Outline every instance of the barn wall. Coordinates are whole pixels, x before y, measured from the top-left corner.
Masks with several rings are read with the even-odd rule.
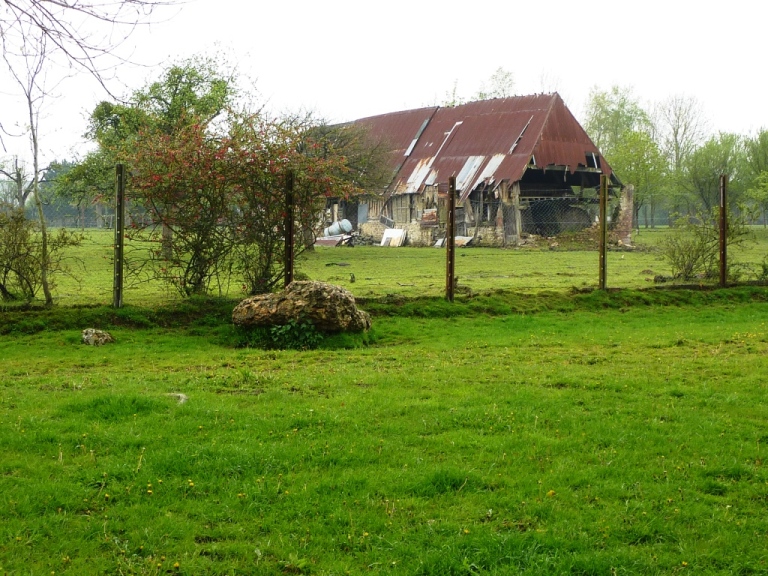
[[[370,220],[367,222],[359,225],[358,228],[361,236],[365,238],[371,238],[378,243],[380,242],[387,227],[377,220]]]

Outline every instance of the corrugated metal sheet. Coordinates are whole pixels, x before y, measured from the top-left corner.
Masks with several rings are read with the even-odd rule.
[[[502,154],[496,154],[490,158],[476,180],[469,186],[469,189],[474,189],[481,183],[486,182],[490,184],[494,182],[494,177],[501,164],[508,155]]]
[[[486,160],[486,156],[470,156],[466,161],[464,165],[456,177],[456,182],[457,190],[461,190],[465,189],[470,181],[474,181],[474,177],[477,173],[480,166],[484,164]]]
[[[401,192],[406,193],[414,193],[418,192],[422,184],[430,173],[434,157],[428,157],[418,161],[412,172],[408,177],[405,184],[405,189]]]
[[[586,156],[593,153],[599,156],[603,173],[611,174],[610,167],[557,93],[481,101],[448,108],[426,108],[389,114],[363,119],[357,122],[370,126],[373,136],[383,136],[393,146],[392,167],[396,173],[389,190],[395,194],[420,192],[426,184],[445,181],[452,175],[457,176],[457,186],[464,200],[479,183],[519,182],[534,157],[536,167],[567,166],[570,173],[586,168]]]

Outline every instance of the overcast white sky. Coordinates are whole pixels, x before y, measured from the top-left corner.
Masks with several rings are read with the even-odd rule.
[[[160,65],[199,53],[228,50],[243,72],[256,79],[259,92],[274,110],[310,109],[333,122],[440,103],[457,80],[459,93],[469,97],[501,66],[514,74],[518,94],[558,91],[579,119],[591,88],[609,89],[613,85],[629,86],[644,104],[678,94],[697,98],[713,130],[750,134],[768,125],[765,31],[768,5],[761,0],[732,0],[726,3],[682,0],[608,1],[576,2],[571,0],[440,2],[432,0],[389,0],[385,3],[344,0],[273,0],[269,1],[191,0],[169,13],[170,19],[133,35],[134,60]],[[89,110],[107,96],[86,77],[74,77],[61,84],[58,98],[50,99],[42,122],[44,159],[70,158],[84,150],[81,137]],[[128,88],[113,87],[124,94],[143,85],[153,74],[152,68],[125,68],[119,73]],[[8,94],[11,89],[4,71],[0,75],[0,114],[7,127],[10,116],[19,114]],[[6,138],[7,155],[25,145]]]

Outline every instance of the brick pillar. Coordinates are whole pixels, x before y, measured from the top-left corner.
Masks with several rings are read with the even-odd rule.
[[[627,246],[631,246],[631,234],[633,226],[634,208],[633,202],[634,188],[631,184],[622,188],[621,192],[619,213],[618,220],[615,226],[614,230],[618,238],[619,242]]]

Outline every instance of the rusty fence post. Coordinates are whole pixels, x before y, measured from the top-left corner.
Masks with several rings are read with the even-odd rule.
[[[115,168],[115,205],[116,209],[115,216],[114,259],[113,296],[113,308],[121,308],[123,304],[124,270],[124,222],[125,200],[125,174],[123,164],[117,164]]]
[[[719,278],[720,286],[725,287],[727,283],[727,190],[728,178],[726,174],[720,175],[719,186]]]
[[[446,299],[450,302],[454,302],[455,282],[455,207],[456,185],[456,178],[452,175],[449,179],[449,192],[447,222],[446,235],[445,241],[446,245]]]
[[[294,275],[294,175],[292,171],[287,173],[285,196],[285,211],[284,222],[285,244],[284,253],[285,251],[284,270],[284,285],[287,286],[293,281]]]
[[[603,173],[600,177],[599,217],[599,290],[606,290],[607,280],[607,197],[608,193],[607,178]]]

